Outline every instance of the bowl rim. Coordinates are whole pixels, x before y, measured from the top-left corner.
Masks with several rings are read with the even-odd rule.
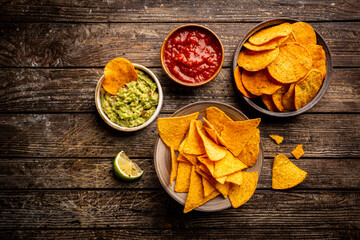
[[[191,23],[192,24],[186,24],[179,26],[174,29],[167,35],[162,44],[160,52],[160,56],[162,68],[173,81],[183,86],[191,87],[195,87],[203,85],[213,80],[220,72],[224,63],[225,55],[225,53],[223,45],[219,37],[209,28],[205,26]],[[165,44],[168,40],[173,34],[174,33],[179,30],[188,27],[198,27],[204,29],[209,32],[216,38],[220,45],[221,46],[222,58],[221,62],[217,70],[213,75],[213,76],[208,79],[205,81],[198,83],[188,83],[184,82],[172,75],[168,69],[167,68],[164,61],[164,54]]]
[[[242,98],[252,107],[259,112],[265,114],[276,117],[290,117],[298,115],[307,111],[317,104],[326,92],[330,84],[331,80],[332,70],[333,70],[331,54],[327,44],[321,34],[314,29],[317,39],[317,44],[322,46],[325,52],[326,58],[326,66],[327,72],[320,89],[315,97],[303,107],[297,110],[288,112],[273,112],[260,106],[252,101],[251,99],[244,96],[240,93]],[[237,59],[240,52],[243,47],[243,45],[248,39],[252,35],[256,32],[263,28],[286,22],[293,23],[302,21],[294,19],[288,18],[276,18],[268,20],[264,21],[258,24],[247,32],[240,42],[238,44],[235,50],[233,59],[232,68],[232,72],[234,72],[237,65]],[[234,77],[232,73],[233,84],[235,82]],[[236,86],[234,88],[235,91],[239,92]],[[325,43],[323,44],[319,44],[319,42]]]
[[[158,90],[159,98],[158,104],[154,113],[147,121],[140,125],[133,127],[123,127],[111,121],[102,110],[100,98],[100,93],[104,76],[104,73],[100,78],[96,86],[95,93],[95,102],[96,108],[101,118],[112,128],[120,131],[129,132],[137,131],[146,127],[154,121],[157,117],[160,112],[161,109],[163,104],[163,91],[160,82],[154,73],[146,67],[139,64],[133,63],[134,67],[139,69],[142,70],[150,75],[155,82],[157,86]]]

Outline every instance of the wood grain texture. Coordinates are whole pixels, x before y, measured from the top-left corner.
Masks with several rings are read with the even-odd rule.
[[[244,0],[200,1],[160,1],[150,0],[144,1],[140,0],[132,1],[85,1],[43,0],[35,2],[28,0],[20,3],[16,1],[8,1],[3,3],[0,9],[0,21],[40,21],[49,22],[53,21],[72,22],[185,22],[189,21],[204,22],[231,22],[267,20],[272,18],[293,16],[292,17],[298,19],[305,19],[309,21],[354,20],[359,19],[360,13],[360,7],[359,2],[355,0],[349,1],[336,1],[328,2],[319,0],[315,1],[308,0],[304,1],[293,1],[289,0],[275,1],[248,1]]]
[[[176,228],[194,229],[199,228],[218,228],[221,222],[221,229],[250,228],[281,228],[292,229],[296,228],[319,229],[329,228],[336,229],[359,229],[360,225],[359,212],[360,191],[300,191],[293,190],[285,191],[257,190],[250,200],[244,205],[238,209],[229,209],[215,213],[194,212],[183,214],[183,207],[167,195],[165,191],[146,191],[135,189],[136,190],[107,191],[103,190],[89,191],[74,190],[54,191],[0,191],[0,210],[1,214],[0,229],[43,228],[80,228],[91,227],[102,228],[106,227],[119,228],[161,228],[165,229]]]
[[[141,64],[147,67],[160,67],[160,49],[163,41],[169,32],[180,24],[176,23],[120,23],[98,24],[93,23],[85,24],[43,23],[1,23],[0,28],[0,33],[3,37],[0,43],[0,67],[103,67],[110,60],[117,57],[124,57],[135,63]],[[323,36],[329,47],[333,58],[333,67],[360,67],[360,43],[359,39],[360,31],[360,25],[356,22],[329,22],[327,23],[313,23],[312,26]],[[224,67],[230,67],[236,46],[246,33],[256,25],[255,23],[209,23],[205,25],[213,30],[219,37],[224,45],[225,55]]]
[[[0,114],[0,146],[0,156],[5,157],[112,157],[122,149],[131,157],[152,158],[157,132],[156,121],[143,130],[131,133],[119,132],[107,126],[97,113],[89,114]],[[261,135],[264,148],[265,157],[274,157],[280,152],[289,153],[299,144],[304,144],[305,157],[328,158],[350,158],[359,156],[360,128],[360,114],[304,114],[294,118],[276,119],[264,116],[260,125]],[[267,136],[270,134],[277,134],[285,137],[283,144],[277,145]],[[258,117],[258,114],[247,114],[251,118]],[[169,115],[160,114],[160,117],[168,117]]]
[[[95,112],[94,91],[97,82],[102,73],[102,69],[21,69],[5,68],[0,71],[0,78],[4,80],[0,82],[0,112],[5,113],[20,112]],[[177,85],[172,82],[161,68],[152,68],[152,70],[161,82],[164,93],[164,104],[161,112],[172,112],[190,103],[203,100],[214,100],[228,103],[235,106],[245,102],[234,93],[234,86],[232,76],[232,72],[230,68],[223,68],[217,78],[204,86],[195,88],[189,88]],[[340,68],[333,71],[331,84],[327,92],[318,104],[308,112],[332,113],[341,112],[359,112],[360,98],[360,68],[348,69],[344,69]]]
[[[148,159],[133,159],[144,171],[143,176],[137,181],[130,183],[120,181],[114,176],[112,163],[114,158],[91,159],[93,158],[70,159],[58,158],[6,158],[0,160],[0,189],[71,189],[69,188],[84,189],[162,189],[156,174],[152,158]],[[290,159],[300,168],[308,172],[307,178],[296,189],[351,189],[360,190],[360,159],[313,159],[303,158],[296,161],[292,156]],[[271,177],[273,158],[264,159],[263,167],[257,189],[271,189]]]

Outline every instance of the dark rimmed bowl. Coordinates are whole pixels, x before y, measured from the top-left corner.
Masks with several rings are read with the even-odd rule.
[[[235,88],[242,97],[251,107],[260,112],[271,116],[280,117],[288,117],[295,116],[307,111],[317,104],[323,96],[327,90],[329,86],[331,80],[332,68],[332,64],[331,55],[328,47],[322,36],[314,29],[316,34],[317,40],[317,44],[322,46],[325,52],[326,58],[326,69],[327,73],[323,81],[323,83],[318,93],[312,100],[299,110],[287,112],[275,112],[269,111],[266,107],[262,102],[260,97],[258,97],[251,99],[244,96],[240,93],[236,87]],[[292,19],[286,18],[278,18],[271,20],[265,21],[257,25],[245,35],[245,36],[239,43],[235,51],[233,59],[232,70],[234,72],[237,65],[237,59],[239,54],[243,47],[243,45],[253,34],[262,29],[267,27],[280,24],[285,22],[294,23],[300,21]],[[233,75],[233,80],[235,85],[235,80]]]
[[[222,42],[221,42],[219,37],[210,29],[204,26],[196,24],[187,24],[178,27],[171,31],[167,36],[163,42],[160,53],[162,67],[169,77],[175,82],[181,85],[190,87],[194,87],[203,85],[211,81],[218,75],[222,68],[224,61],[224,48]],[[168,40],[172,35],[174,33],[179,30],[183,28],[187,28],[188,27],[197,27],[202,29],[208,32],[216,38],[220,45],[221,46],[222,58],[221,62],[217,70],[212,77],[202,82],[198,83],[188,83],[181,80],[172,75],[170,71],[167,68],[164,61],[164,52],[165,46]]]

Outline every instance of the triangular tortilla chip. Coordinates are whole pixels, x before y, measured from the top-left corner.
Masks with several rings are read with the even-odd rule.
[[[183,162],[179,162],[178,167],[177,176],[175,186],[175,192],[188,192],[190,184],[190,179],[192,167],[192,165]]]
[[[180,152],[179,153],[177,160],[179,162],[188,163],[186,164],[191,164],[192,165],[192,163],[190,163],[188,159]]]
[[[212,192],[216,190],[216,189],[206,178],[202,177],[202,181],[204,192],[204,197],[206,197],[212,193]]]
[[[299,184],[306,178],[307,174],[308,173],[304,171],[299,168],[288,159],[285,155],[281,154],[278,154],[274,159],[272,173],[272,188],[275,189],[286,189],[291,188]]]
[[[192,169],[191,174],[190,185],[189,190],[184,209],[184,213],[186,213],[194,209],[208,201],[220,194],[219,193],[218,191],[214,191],[209,195],[205,198],[203,191],[202,179],[200,175],[195,171],[195,166],[193,166]]]
[[[299,145],[291,152],[293,156],[297,159],[298,159],[305,154],[303,150],[303,145],[301,144]]]
[[[247,165],[246,165],[241,161],[237,158],[235,157],[228,151],[225,157],[219,161],[214,162],[215,164],[213,177],[218,178],[229,175],[236,172],[241,170],[247,168]]]
[[[255,134],[256,129],[262,119],[258,118],[244,121],[229,122],[225,122],[224,129],[221,133],[221,137],[225,140],[226,146],[234,155],[234,156],[238,156],[240,153],[244,148],[246,144],[249,140],[252,135]]]
[[[258,176],[258,172],[244,172],[243,175],[243,183],[240,185],[235,184],[231,184],[229,194],[229,198],[234,208],[237,208],[247,202],[252,196],[256,189],[257,185]]]
[[[214,173],[214,162],[210,160],[207,156],[208,155],[201,155],[203,156],[198,156],[197,158],[200,162],[206,166],[211,175]]]
[[[212,139],[215,142],[220,145],[220,144],[224,146],[226,145],[225,141],[222,139],[220,135],[209,121],[205,118],[203,118],[203,119],[205,123],[204,128],[209,135]]]
[[[198,122],[200,121],[192,120],[190,124],[190,126],[187,138],[186,139],[183,150],[185,154],[201,155],[205,153],[205,150],[203,142],[197,130],[196,126],[196,122]]]
[[[225,177],[216,178],[215,180],[221,184],[224,184],[227,178],[227,176],[223,176]]]
[[[210,107],[206,109],[206,118],[213,126],[218,133],[221,133],[223,129],[224,124],[229,121],[232,122],[233,120],[229,117],[221,110],[215,107]]]
[[[158,128],[159,134],[161,138],[166,145],[171,148],[171,146],[174,150],[178,150],[180,144],[185,135],[189,128],[191,120],[194,120],[198,118],[199,112],[195,112],[195,113],[188,115],[180,117],[160,118],[157,121]]]
[[[178,163],[176,154],[173,148],[171,148],[171,165],[170,180],[170,184],[172,187],[172,182],[176,179],[177,175],[177,173]]]
[[[225,182],[226,183],[222,184],[218,182],[211,176],[209,172],[207,172],[202,169],[200,169],[202,165],[198,166],[195,167],[197,173],[198,171],[198,173],[209,181],[223,196],[225,198],[227,198],[229,192],[230,184]]]
[[[243,176],[244,172],[243,171],[239,171],[239,172],[234,173],[228,176],[227,175],[226,182],[229,182],[237,185],[241,185],[243,182]]]
[[[259,152],[260,136],[260,130],[258,129],[257,128],[255,134],[251,136],[249,140],[246,144],[244,148],[241,152],[238,157],[242,162],[248,166],[252,166],[256,163]]]
[[[203,142],[205,149],[207,155],[209,159],[213,161],[217,161],[225,157],[225,156],[227,152],[226,148],[223,147],[218,145],[206,135],[204,128],[201,122],[199,120],[196,125],[197,127],[198,132]]]
[[[284,138],[282,136],[276,135],[269,135],[269,137],[273,139],[279,146],[280,142],[281,144]]]

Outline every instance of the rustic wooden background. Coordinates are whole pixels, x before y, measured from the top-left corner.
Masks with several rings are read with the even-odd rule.
[[[0,5],[0,219],[0,238],[33,238],[90,239],[118,238],[141,239],[196,238],[201,239],[222,238],[264,238],[283,239],[293,238],[360,239],[360,0],[338,1],[316,0],[294,1],[290,0],[274,1],[233,0],[211,1],[156,1],[152,0],[120,1],[32,0],[12,1],[1,0]],[[214,100],[235,106],[250,117],[262,117],[261,132],[265,156],[264,165],[258,188],[251,200],[242,207],[213,213],[192,212],[185,215],[181,212],[184,208],[167,195],[158,181],[153,164],[153,152],[157,131],[155,123],[141,131],[133,133],[116,132],[106,125],[97,114],[94,102],[95,86],[105,64],[114,57],[123,57],[150,68],[159,78],[164,90],[164,105],[160,116],[165,117],[187,104],[203,100]],[[249,108],[234,92],[230,68],[235,47],[247,31],[260,22],[277,17],[287,17],[309,22],[325,39],[331,50],[334,68],[331,85],[322,100],[308,112],[296,117],[283,119],[266,117]],[[178,86],[172,83],[161,68],[159,52],[163,39],[175,27],[188,22],[199,23],[209,27],[221,37],[225,50],[225,64],[219,76],[209,84],[193,89]],[[271,170],[273,157],[279,153],[288,155],[301,142],[307,155],[294,163],[309,173],[303,184],[290,190],[278,191],[271,190]],[[118,181],[112,173],[112,159],[121,148],[146,171],[140,180],[131,184]],[[279,134],[286,138],[278,147],[267,134]]]

